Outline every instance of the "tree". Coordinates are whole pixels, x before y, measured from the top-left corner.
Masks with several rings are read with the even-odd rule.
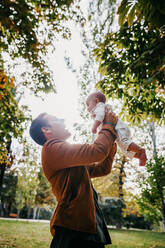
[[[19,107],[18,103],[15,98],[16,92],[14,81],[15,81],[14,77],[10,78],[3,72],[1,70],[0,75],[0,113],[1,117],[0,122],[0,191],[3,184],[3,179],[5,174],[6,168],[8,168],[12,166],[13,161],[13,157],[11,149],[12,138],[22,137],[21,136],[26,126],[27,122],[28,119],[29,121],[28,113],[25,117],[26,108],[25,106]]]
[[[38,175],[40,168],[39,150],[37,146],[31,143],[29,143],[25,138],[24,141],[21,146],[17,147],[17,150],[14,152],[20,155],[16,157],[16,158],[12,169],[17,176],[18,181],[16,189],[16,201],[17,205],[18,215],[18,217],[23,206],[27,206],[28,212],[27,216],[29,219],[31,210],[35,205],[35,198],[37,193],[37,189],[39,184],[39,180]]]
[[[42,90],[47,92],[50,90],[54,90],[54,85],[51,73],[44,58],[48,51],[50,45],[54,47],[54,42],[60,35],[64,38],[69,38],[71,34],[67,25],[67,21],[75,18],[79,22],[83,21],[78,10],[78,1],[69,0],[65,1],[55,0],[57,1],[49,0],[40,1],[30,0],[20,0],[16,1],[8,0],[2,0],[0,4],[0,49],[1,53],[0,62],[0,70],[3,70],[3,63],[5,59],[5,52],[9,55],[14,63],[16,58],[22,58],[21,63],[25,61],[31,65],[31,73],[24,71],[23,74],[30,74],[32,80],[25,80],[21,84],[27,86],[35,93]]]
[[[52,192],[51,191],[50,185],[49,183],[43,174],[43,172],[41,168],[38,174],[39,183],[37,188],[37,192],[35,200],[35,204],[38,205],[42,206],[46,205],[53,206],[54,208],[55,204],[55,198]]]
[[[9,171],[5,174],[3,186],[1,189],[0,196],[0,216],[7,217],[8,217],[10,213],[14,210],[16,210],[16,192],[17,180],[17,176],[11,171]]]
[[[16,1],[8,0],[2,0],[0,4],[0,50],[1,54],[0,59],[0,71],[11,76],[12,72],[15,67],[19,68],[19,65],[27,67],[25,69],[21,68],[21,83],[18,85],[21,90],[24,85],[36,94],[41,91],[48,92],[51,90],[55,91],[55,86],[53,80],[52,74],[47,65],[46,56],[50,47],[55,48],[55,40],[61,37],[68,39],[71,34],[66,22],[73,19],[82,23],[83,19],[80,15],[78,1],[69,0],[65,1],[54,1],[46,0],[42,1],[26,0],[20,0]],[[7,67],[7,61],[10,61],[10,66]],[[21,57],[21,61],[17,59]]]
[[[152,142],[150,144],[150,154],[149,161],[147,164],[146,169],[146,173],[140,175],[138,180],[139,186],[141,189],[141,194],[137,196],[137,201],[140,207],[140,212],[142,213],[146,220],[147,220],[151,223],[155,223],[159,224],[159,220],[163,220],[164,229],[165,231],[165,209],[164,198],[165,194],[164,190],[165,186],[165,172],[164,149],[164,139],[162,143],[161,140],[161,135],[163,135],[163,130],[165,129],[158,130],[160,129],[153,124],[155,123],[151,123],[149,127],[148,133]]]
[[[122,0],[118,9],[119,19],[119,24],[123,26],[124,22],[128,21],[129,25],[132,25],[135,18],[139,20],[147,20],[150,24],[152,26],[162,28],[165,23],[165,5],[163,1],[161,0],[156,0],[158,1],[153,0],[145,2],[147,1],[144,0]]]
[[[153,120],[160,124],[165,123],[165,114],[164,110],[165,102],[164,94],[165,76],[164,78],[165,70],[165,45],[164,29],[165,19],[165,2],[161,0],[156,1],[152,0],[151,1],[139,0],[122,0],[117,12],[119,16],[120,29],[115,32],[111,32],[105,36],[104,42],[100,43],[94,51],[94,53],[100,65],[99,70],[102,73],[103,77],[96,85],[109,97],[116,97],[123,100],[122,117],[127,119],[133,123],[137,123],[146,118]]]
[[[138,204],[137,204],[135,195],[133,193],[127,192],[126,194],[125,192],[124,199],[126,206],[123,210],[123,213],[124,217],[131,215],[133,215],[139,217],[141,215],[139,209]]]
[[[27,121],[28,119],[28,115],[26,118],[23,112],[27,109],[25,107],[19,108],[17,100],[16,102],[15,96],[16,92],[14,82],[15,81],[14,77],[10,78],[3,72],[1,70],[0,75],[0,113],[1,117],[0,122],[0,131],[1,129],[0,136],[0,167],[1,169],[1,165],[7,166],[11,166],[10,156],[11,158],[10,153],[11,149],[10,149],[12,137],[17,137],[22,135],[24,128],[26,119]]]
[[[159,223],[160,220],[163,220],[164,228],[164,232],[165,230],[165,191],[164,193],[165,185],[165,162],[164,157],[160,156],[160,157],[156,156],[147,163],[147,168],[148,176],[143,178],[143,180],[141,184],[142,189],[142,193],[141,197],[138,198],[138,203],[140,207],[142,213],[147,220],[154,222]]]
[[[102,210],[107,224],[112,225],[116,225],[116,228],[121,228],[122,222],[123,222],[123,218],[121,214],[121,208],[122,210],[125,206],[125,205],[122,199],[118,198],[107,198],[104,203],[100,203],[100,206]]]
[[[123,107],[121,113],[121,117],[132,123],[139,123],[145,119],[156,122],[160,124],[165,123],[165,105],[164,90],[165,80],[164,76],[165,48],[164,46],[165,38],[159,29],[150,28],[148,23],[136,21],[132,26],[128,26],[128,23],[125,23],[121,26],[119,31],[109,33],[105,38],[104,42],[98,45],[98,48],[94,49],[94,53],[100,65],[99,72],[103,74],[103,79],[98,82],[97,85],[108,97],[117,98],[121,99],[123,103]]]

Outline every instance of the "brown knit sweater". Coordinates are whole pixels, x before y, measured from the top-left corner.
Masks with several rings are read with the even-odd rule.
[[[50,230],[53,236],[55,232],[53,226],[59,226],[78,231],[92,233],[96,233],[96,220],[92,188],[91,185],[91,177],[98,177],[106,175],[110,173],[115,152],[116,152],[116,146],[114,143],[116,137],[111,125],[103,125],[102,129],[99,134],[94,144],[70,144],[65,141],[62,141],[54,139],[48,140],[44,145],[42,151],[42,164],[44,173],[51,185],[53,193],[56,197],[58,204],[50,223]]]

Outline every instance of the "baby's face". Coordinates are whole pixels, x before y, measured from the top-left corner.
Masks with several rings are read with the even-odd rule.
[[[87,99],[86,103],[88,111],[89,112],[91,112],[94,107],[96,106],[97,102],[97,101],[96,97],[92,96],[89,96]]]

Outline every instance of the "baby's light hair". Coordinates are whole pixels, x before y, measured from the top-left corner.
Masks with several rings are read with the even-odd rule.
[[[102,102],[105,103],[106,102],[106,98],[104,94],[102,92],[98,91],[94,93],[96,98],[100,101],[98,102]]]

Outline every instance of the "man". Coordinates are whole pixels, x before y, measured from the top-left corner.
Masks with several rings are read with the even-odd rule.
[[[70,144],[65,141],[71,136],[69,132],[65,127],[64,120],[44,113],[38,116],[32,123],[30,129],[30,135],[36,143],[43,145],[42,152],[42,165],[44,173],[51,185],[53,193],[56,197],[58,204],[50,223],[50,229],[53,236],[50,248],[103,248],[105,244],[110,244],[111,240],[107,229],[104,220],[102,213],[98,205],[97,195],[92,185],[90,178],[103,176],[110,173],[114,156],[116,152],[116,145],[114,142],[116,138],[114,127],[117,121],[117,118],[115,114],[109,110],[107,110],[102,128],[93,144]]]

